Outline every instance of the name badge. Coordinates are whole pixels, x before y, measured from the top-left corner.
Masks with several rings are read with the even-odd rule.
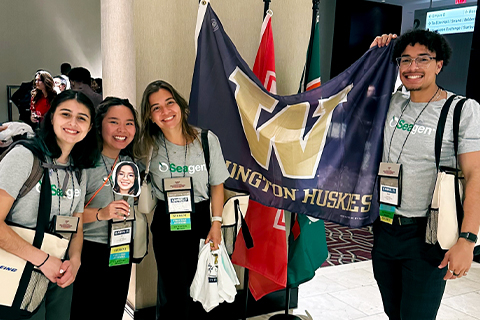
[[[130,263],[130,245],[123,245],[125,246],[112,247],[110,250],[109,263],[109,267],[122,265],[126,265]]]
[[[110,247],[118,246],[121,245],[130,244],[132,240],[133,222],[131,221],[124,221],[126,222],[114,223],[109,223],[110,228],[109,237],[109,241]]]
[[[390,205],[382,204],[381,202],[379,210],[380,219],[381,221],[389,224],[393,224],[393,219],[395,212],[395,207]]]
[[[79,221],[79,217],[65,216],[55,215],[53,219],[53,228],[55,233],[76,233],[78,228]]]
[[[401,195],[402,173],[402,165],[400,164],[381,162],[380,165],[378,174],[379,180],[379,202],[382,204],[390,205],[395,207],[399,207],[401,202]]]
[[[180,178],[169,178],[163,179],[163,188],[165,196],[166,208],[167,213],[171,214],[176,213],[180,213],[193,212],[194,210],[193,200],[192,177],[182,177]]]
[[[170,214],[170,230],[173,231],[180,231],[191,230],[191,220],[190,213],[180,213],[176,214]]]
[[[186,191],[168,192],[167,196],[168,212],[172,213],[187,212],[191,212],[192,210],[192,202],[191,195],[190,191]]]

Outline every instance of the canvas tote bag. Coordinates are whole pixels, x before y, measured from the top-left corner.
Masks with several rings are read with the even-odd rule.
[[[454,149],[455,161],[455,168],[439,166],[442,141],[446,119],[452,102],[456,95],[452,95],[446,102],[442,109],[437,128],[435,143],[435,157],[437,172],[437,178],[431,204],[427,225],[426,242],[434,245],[437,241],[442,249],[447,250],[451,248],[458,240],[462,222],[464,217],[463,204],[464,187],[462,174],[458,167],[458,141],[459,127],[461,111],[466,99],[459,100],[454,109],[453,124]],[[475,246],[475,251],[480,250],[480,237]]]
[[[0,283],[2,287],[0,291],[0,314],[3,319],[20,319],[29,318],[36,312],[42,301],[48,287],[49,281],[40,271],[29,262],[18,257],[0,248]],[[30,229],[13,225],[11,228],[24,239],[35,247],[39,248],[52,256],[62,259],[64,258],[69,244],[69,240],[47,233],[50,215],[51,201],[50,180],[47,167],[44,171],[41,190],[37,225],[35,229]]]
[[[153,146],[150,150],[148,158],[146,165],[145,175],[141,185],[141,192],[138,201],[138,211],[143,214],[150,214],[155,208],[157,203],[157,199],[153,192],[151,177],[149,175],[149,170],[153,152]]]

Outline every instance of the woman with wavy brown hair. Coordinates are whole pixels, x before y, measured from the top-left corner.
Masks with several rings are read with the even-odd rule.
[[[31,115],[31,121],[35,124],[40,122],[43,118],[43,117],[50,108],[51,102],[58,95],[54,89],[55,85],[52,77],[47,71],[41,70],[35,74],[34,81],[34,87],[31,93],[31,101],[30,105]]]
[[[200,239],[205,239],[205,243],[210,243],[211,249],[216,250],[221,241],[221,230],[223,203],[223,183],[229,177],[218,138],[210,131],[207,136],[209,148],[209,170],[206,163],[201,137],[201,129],[188,124],[189,109],[186,100],[168,83],[160,79],[149,84],[144,92],[141,105],[142,125],[140,137],[142,143],[136,144],[137,156],[145,161],[152,150],[149,175],[153,184],[154,193],[158,200],[151,227],[153,238],[153,247],[157,265],[159,284],[157,288],[157,318],[166,319],[196,319],[203,318],[205,312],[199,303],[193,303],[189,291],[197,266]],[[175,276],[171,272],[173,262],[175,266]],[[210,206],[212,214],[210,219]]]

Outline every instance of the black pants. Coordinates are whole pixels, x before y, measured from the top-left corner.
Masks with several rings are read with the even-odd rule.
[[[190,286],[193,280],[197,267],[200,238],[205,239],[211,227],[210,218],[210,201],[195,203],[195,212],[191,214],[191,230],[185,231],[170,231],[170,216],[166,213],[164,201],[158,201],[151,227],[153,238],[153,245],[158,272],[157,301],[157,319],[216,319],[216,309],[207,314],[199,302],[194,302],[190,295]],[[227,319],[223,317],[217,319]]]
[[[447,267],[439,270],[438,266],[443,259],[445,252],[438,245],[430,245],[425,243],[426,218],[422,223],[403,226],[386,224],[377,219],[374,224],[374,244],[372,252],[372,260],[374,275],[381,293],[384,309],[390,320],[424,320],[435,319],[442,299],[446,283],[443,279],[447,271]]]
[[[122,320],[129,287],[131,271],[131,264],[127,265],[115,266],[109,267],[108,263],[110,254],[110,249],[108,245],[88,241],[84,241],[81,260],[81,265],[75,281],[73,285],[73,294],[70,320],[90,320],[101,319]]]

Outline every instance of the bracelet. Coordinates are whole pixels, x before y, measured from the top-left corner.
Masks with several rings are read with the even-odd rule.
[[[49,258],[50,256],[47,252],[47,258],[39,265],[35,267],[39,268],[42,267],[46,262]]]
[[[222,225],[223,220],[224,219],[220,216],[212,216],[211,221],[213,222],[215,221],[219,221]]]
[[[96,214],[96,219],[97,221],[101,221],[98,216],[100,210],[104,209],[102,208],[98,208]]]

